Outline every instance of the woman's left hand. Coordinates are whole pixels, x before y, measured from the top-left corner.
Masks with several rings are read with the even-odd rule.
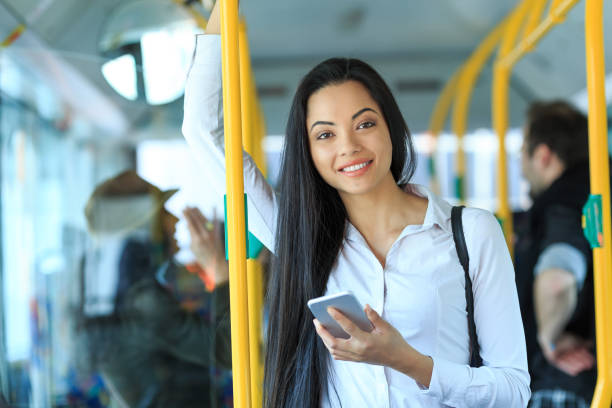
[[[334,307],[328,307],[328,314],[337,321],[344,331],[350,335],[349,339],[336,338],[324,328],[316,318],[314,321],[316,330],[334,359],[339,360],[361,362],[392,367],[397,366],[398,357],[409,355],[416,350],[409,346],[398,331],[368,305],[366,305],[365,310],[366,315],[374,327],[371,332],[364,331]]]
[[[407,343],[397,329],[380,317],[380,315],[367,304],[364,312],[374,327],[371,332],[363,331],[354,323],[335,308],[328,308],[328,312],[333,319],[337,321],[344,331],[350,335],[349,339],[336,338],[323,327],[318,320],[314,319],[316,331],[335,360],[362,362],[390,367],[411,377],[424,387],[429,387],[433,369],[433,360],[428,356],[421,354]]]

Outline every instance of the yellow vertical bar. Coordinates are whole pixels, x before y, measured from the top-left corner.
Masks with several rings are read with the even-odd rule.
[[[258,261],[259,269],[255,283],[253,301],[255,306],[255,310],[259,311],[258,318],[258,326],[254,329],[258,334],[261,339],[260,358],[258,368],[260,383],[263,387],[264,368],[263,347],[263,317],[264,295],[264,269]],[[267,175],[265,153],[263,147],[263,140],[265,136],[265,124],[262,111],[256,97],[256,89],[253,82],[253,87],[252,89],[256,112],[254,127],[254,144],[253,148],[254,158],[259,168],[264,176]]]
[[[461,205],[465,204],[465,157],[465,153],[463,145],[463,140],[466,132],[467,124],[467,106],[469,103],[469,96],[472,87],[468,82],[474,64],[469,60],[461,69],[455,92],[455,97],[453,106],[452,125],[453,132],[457,139],[457,148],[455,156],[455,195]]]
[[[457,82],[455,93],[455,100],[453,106],[452,127],[458,141],[456,173],[458,178],[458,187],[464,191],[459,191],[458,197],[463,204],[465,197],[465,154],[463,148],[463,139],[467,129],[467,125],[469,110],[469,106],[473,90],[477,79],[481,72],[484,65],[494,51],[500,40],[508,19],[506,18],[486,37],[472,54],[461,71],[459,79]]]
[[[493,70],[492,111],[494,129],[498,137],[498,167],[497,171],[498,187],[498,216],[501,220],[505,238],[509,251],[513,254],[513,247],[511,241],[513,230],[511,209],[509,203],[505,139],[508,127],[508,96],[511,68],[498,62],[511,51],[529,8],[529,0],[523,0],[513,13],[505,28],[498,56]]]
[[[247,262],[248,284],[249,331],[249,340],[251,384],[252,407],[255,408],[261,407],[263,399],[262,394],[262,376],[261,339],[262,303],[261,299],[263,295],[261,292],[262,286],[261,282],[262,278],[262,268],[258,261],[250,258]]]
[[[443,129],[454,97],[460,71],[461,70],[457,70],[445,85],[436,102],[430,118],[429,132],[432,136],[434,145],[430,152],[429,163],[430,188],[436,193],[440,194],[439,184],[435,172],[434,160],[437,147],[437,138]]]
[[[587,82],[589,114],[589,143],[591,194],[602,196],[603,240],[603,247],[593,249],[596,326],[596,339],[598,379],[592,403],[593,408],[609,408],[612,403],[612,239],[610,205],[610,182],[607,131],[607,123],[605,91],[604,41],[603,32],[603,0],[586,0],[585,27]]]
[[[221,26],[223,85],[223,99],[225,139],[227,195],[227,218],[230,284],[230,303],[232,358],[233,386],[235,406],[242,408],[251,407],[249,345],[247,291],[244,182],[243,177],[241,106],[239,58],[239,46],[238,7],[237,0],[221,0]]]
[[[252,86],[251,68],[248,41],[246,31],[246,24],[242,18],[239,25],[239,45],[240,67],[240,76],[241,86],[240,91],[241,97],[243,136],[243,143],[245,150],[251,154],[254,136],[253,131],[253,126],[255,114],[253,109],[252,94],[251,90]]]
[[[513,254],[513,249],[510,241],[513,231],[511,212],[509,204],[508,193],[507,170],[505,143],[505,137],[508,126],[508,92],[510,75],[508,68],[504,67],[494,67],[493,92],[493,105],[492,109],[494,129],[498,137],[497,185],[498,203],[498,216],[501,221],[504,234],[508,248]]]
[[[259,315],[258,325],[255,329],[261,339],[260,355],[263,354],[263,318],[264,296],[264,269],[261,263],[258,262],[258,275],[258,279],[255,280],[255,285],[254,289],[255,294],[254,298],[255,310],[259,311]],[[264,359],[262,355],[257,368],[261,386],[262,388],[260,400],[263,400],[263,388],[264,366]]]
[[[430,118],[429,130],[435,138],[443,129],[454,96],[461,70],[457,71],[445,85],[437,100]]]
[[[250,375],[251,403],[253,408],[261,407],[262,399],[262,378],[260,377],[261,355],[260,341],[261,337],[261,310],[258,304],[258,300],[262,295],[257,293],[257,288],[262,286],[256,281],[261,280],[261,269],[256,260],[248,259],[247,265],[248,309],[249,335]],[[252,155],[255,142],[255,122],[256,114],[255,109],[253,78],[251,68],[247,34],[245,21],[240,20],[239,39],[241,96],[243,139],[244,149]]]
[[[265,158],[265,154],[263,142],[266,134],[266,126],[264,118],[260,104],[256,101],[256,113],[257,111],[255,126],[255,140],[254,151],[255,155],[254,158],[259,168],[264,175],[267,175],[267,167]],[[254,88],[253,93],[257,92]]]

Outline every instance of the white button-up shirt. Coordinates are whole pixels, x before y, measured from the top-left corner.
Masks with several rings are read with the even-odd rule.
[[[408,185],[412,193],[428,198],[428,205],[423,225],[407,225],[388,251],[384,269],[357,229],[350,225],[326,288],[326,295],[351,290],[362,304],[367,303],[400,332],[406,341],[418,351],[432,357],[434,364],[429,388],[422,387],[410,377],[390,368],[363,363],[332,360],[327,393],[321,402],[322,407],[500,407],[525,407],[530,396],[524,335],[517,296],[512,263],[498,222],[491,213],[478,209],[466,209],[463,214],[464,232],[470,259],[469,273],[473,283],[474,301],[474,316],[484,367],[474,368],[469,366],[469,340],[467,325],[464,272],[456,254],[450,219],[451,206],[423,187]],[[202,170],[213,187],[221,194],[225,193],[220,47],[220,37],[213,35],[198,36],[194,62],[186,85],[183,133],[202,166]],[[248,198],[249,230],[273,251],[277,205],[275,194],[246,152],[244,158],[245,191]]]

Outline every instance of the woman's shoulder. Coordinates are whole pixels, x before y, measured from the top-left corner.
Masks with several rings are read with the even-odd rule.
[[[470,207],[466,207],[463,212],[462,216],[463,228],[467,246],[469,252],[481,251],[485,246],[490,245],[505,244],[500,222],[492,212],[480,208]]]
[[[476,228],[489,231],[493,231],[499,229],[500,225],[499,221],[493,213],[487,210],[475,207],[465,207],[462,216],[465,232],[470,229],[476,229]]]
[[[474,268],[478,270],[478,264],[484,262],[493,262],[497,265],[504,258],[503,264],[512,266],[505,238],[501,226],[500,222],[492,212],[478,208],[466,208],[463,213],[464,232],[468,253],[471,259],[476,260],[470,265],[470,269]]]
[[[501,233],[501,228],[499,222],[493,213],[487,210],[475,207],[465,207],[462,212],[462,218],[463,230],[467,240],[481,236],[489,236],[492,234]],[[444,226],[445,231],[451,232],[452,229],[451,216],[453,206],[448,202],[427,188],[417,184],[408,184],[402,187],[407,192],[429,200],[428,209],[431,213],[430,220]]]

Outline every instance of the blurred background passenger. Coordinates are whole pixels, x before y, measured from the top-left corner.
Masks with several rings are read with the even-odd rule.
[[[225,406],[224,384],[215,367],[231,368],[228,280],[228,273],[219,226],[209,222],[196,208],[187,208],[184,212],[192,238],[192,249],[201,268],[213,279],[214,288],[209,294],[199,276],[173,260],[178,248],[174,237],[177,218],[165,209],[164,204],[177,190],[163,191],[141,178],[133,171],[126,171],[99,185],[92,194],[85,211],[90,232],[100,245],[120,242],[120,252],[115,266],[118,270],[118,281],[112,313],[106,316],[86,317],[84,321],[87,335],[87,347],[112,396],[111,406],[130,407],[208,407]],[[111,276],[113,271],[98,270],[97,273]]]
[[[528,110],[522,152],[522,172],[529,184],[533,204],[517,227],[516,256],[516,277],[527,343],[532,392],[531,407],[586,407],[593,395],[596,378],[594,342],[595,334],[592,255],[590,247],[583,234],[581,222],[582,209],[589,195],[588,130],[587,118],[566,102],[534,103]]]

